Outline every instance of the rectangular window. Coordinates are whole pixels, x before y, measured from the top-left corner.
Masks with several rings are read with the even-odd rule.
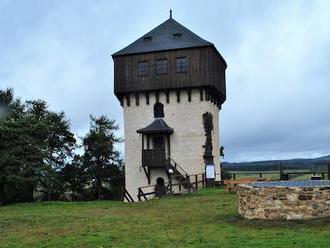
[[[157,60],[156,63],[156,70],[157,74],[167,74],[168,72],[168,61],[165,59],[161,60]]]
[[[143,62],[139,62],[138,65],[138,75],[141,76],[145,76],[149,75],[149,62],[147,61],[141,61]]]
[[[179,57],[181,58],[177,58],[176,61],[176,72],[180,73],[181,72],[187,72],[188,68],[188,64],[187,59],[186,57]]]

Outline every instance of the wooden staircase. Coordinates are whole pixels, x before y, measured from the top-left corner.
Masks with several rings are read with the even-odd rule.
[[[198,188],[198,183],[202,183],[202,187],[206,186],[205,174],[200,174],[190,175],[171,158],[167,157],[163,166],[168,176],[169,181],[165,183],[166,189],[166,196],[174,195],[178,195],[182,194],[196,191]],[[154,189],[156,185],[147,185],[149,186],[140,187],[138,190],[138,201],[146,201],[157,196],[157,194]],[[191,179],[195,180],[193,183]],[[173,190],[174,186],[176,190]],[[198,179],[199,176],[199,181]]]
[[[190,182],[190,178],[187,172],[181,167],[170,157],[168,157],[165,162],[165,164],[164,166],[169,179],[170,179],[170,183],[169,186],[171,186],[172,180],[175,179],[177,180],[179,184],[179,189],[182,186],[190,192],[196,189],[194,188],[193,184]]]

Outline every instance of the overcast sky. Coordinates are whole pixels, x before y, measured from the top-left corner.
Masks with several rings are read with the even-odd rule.
[[[51,109],[64,112],[71,121],[73,131],[78,135],[83,135],[89,127],[89,114],[98,115],[105,114],[123,126],[122,110],[113,92],[113,63],[111,54],[124,47],[167,19],[169,15],[169,9],[173,8],[173,18],[203,38],[214,43],[227,62],[227,99],[220,113],[220,140],[225,149],[225,161],[240,161],[318,156],[330,154],[330,1],[262,1],[194,1],[190,0],[170,1],[120,1],[100,0],[96,1],[44,0],[0,0],[0,88],[13,87],[17,96],[23,99],[33,99],[40,98],[47,101]]]

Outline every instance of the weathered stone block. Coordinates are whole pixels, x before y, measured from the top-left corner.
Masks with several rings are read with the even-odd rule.
[[[314,197],[312,195],[308,194],[300,194],[298,197],[299,200],[310,200]]]

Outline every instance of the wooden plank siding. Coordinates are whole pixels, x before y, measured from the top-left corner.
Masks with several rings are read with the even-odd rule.
[[[138,54],[119,56],[113,56],[115,68],[114,75],[115,79],[114,90],[116,95],[119,99],[124,95],[128,93],[140,92],[161,91],[179,89],[185,89],[205,87],[212,89],[211,94],[216,97],[220,104],[224,102],[225,98],[225,73],[226,65],[216,51],[214,47],[200,47],[194,48],[175,50]],[[188,71],[183,73],[176,73],[176,57],[187,57],[188,63]],[[157,75],[156,70],[156,61],[160,59],[168,59],[168,74]],[[138,76],[138,62],[149,61],[149,76]]]

